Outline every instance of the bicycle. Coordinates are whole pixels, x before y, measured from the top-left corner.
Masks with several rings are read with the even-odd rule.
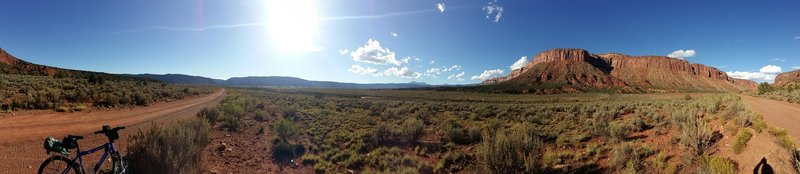
[[[77,141],[84,138],[83,136],[68,135],[60,142],[59,142],[51,137],[45,140],[45,148],[47,153],[51,156],[42,163],[38,171],[39,174],[48,173],[58,173],[65,174],[69,173],[80,174],[87,173],[83,165],[83,156],[94,153],[103,149],[104,152],[102,156],[93,168],[93,173],[98,173],[103,163],[110,153],[112,164],[112,172],[115,174],[121,174],[126,173],[127,166],[114,145],[114,141],[119,138],[117,131],[125,128],[124,126],[112,128],[105,124],[100,131],[93,132],[96,134],[103,134],[108,138],[108,142],[102,145],[87,151],[81,151],[78,145]],[[69,149],[76,149],[76,156],[69,160]]]

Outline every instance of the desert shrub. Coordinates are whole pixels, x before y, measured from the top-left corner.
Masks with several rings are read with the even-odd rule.
[[[374,143],[379,145],[385,143],[390,142],[392,139],[392,129],[389,125],[385,123],[381,123],[376,126],[374,131],[371,133],[371,137],[370,138],[373,142]]]
[[[450,173],[458,171],[460,168],[465,167],[464,164],[468,160],[466,155],[461,151],[450,151],[441,156],[441,158],[437,164],[435,171],[439,172],[440,173],[447,173],[448,169],[455,168],[454,170],[450,170]]]
[[[238,118],[232,117],[227,117],[227,116],[220,119],[221,125],[221,127],[227,130],[227,131],[236,132],[240,131],[240,130],[242,126],[241,122]]]
[[[610,165],[617,167],[625,171],[639,171],[643,169],[642,163],[640,159],[645,159],[655,154],[656,150],[650,147],[646,146],[637,146],[629,142],[630,143],[625,143],[614,148],[611,153]]]
[[[476,156],[482,170],[488,173],[533,173],[542,172],[544,168],[541,161],[543,145],[540,139],[534,135],[528,126],[520,126],[507,130],[503,130],[499,131],[494,134],[486,134],[481,143],[476,146]]]
[[[272,142],[272,159],[280,163],[288,162],[289,160],[304,154],[306,150],[302,144],[297,144],[282,140],[279,138],[275,138]]]
[[[742,152],[747,143],[750,139],[752,137],[752,133],[750,133],[750,131],[746,129],[740,129],[738,133],[736,135],[733,146],[732,145],[733,151],[737,154],[738,154]]]
[[[290,140],[299,133],[299,129],[292,121],[285,118],[281,118],[274,123],[273,126],[274,131],[280,139],[284,141],[288,141]]]
[[[424,162],[421,162],[417,159],[413,157],[408,156],[401,152],[399,148],[395,147],[379,147],[369,152],[370,155],[365,157],[365,164],[379,171],[368,172],[368,171],[364,173],[425,173],[424,171],[429,169],[431,167],[425,166]]]
[[[772,85],[766,82],[763,82],[758,85],[758,93],[760,94],[764,94],[770,92],[772,92],[774,90]]]
[[[231,117],[240,118],[245,114],[245,110],[243,106],[239,103],[237,102],[231,101],[229,102],[225,102],[222,107],[222,112],[225,116],[226,117]]]
[[[133,173],[200,173],[204,165],[202,164],[203,158],[202,152],[204,147],[209,143],[210,129],[210,124],[204,120],[192,118],[192,119],[180,121],[172,125],[164,127],[153,125],[148,131],[140,131],[131,136],[129,140],[127,157],[130,165],[130,171]]]
[[[196,116],[206,120],[211,124],[216,124],[217,121],[220,115],[220,111],[215,108],[204,108],[199,112],[198,112]]]
[[[662,152],[660,152],[651,159],[651,163],[654,168],[658,170],[662,170],[667,168],[668,166],[666,153]]]
[[[442,127],[442,137],[448,142],[459,144],[470,144],[478,140],[480,135],[476,131],[471,131],[467,132],[463,127],[463,126],[454,120],[447,120]]]
[[[72,108],[72,110],[77,111],[83,111],[87,109],[87,106],[83,104],[80,104]]]
[[[732,174],[736,173],[736,167],[732,161],[726,158],[706,156],[705,155],[701,157],[697,160],[698,165],[695,173],[702,174]]]
[[[262,122],[263,121],[267,120],[267,119],[269,115],[267,112],[263,111],[256,111],[254,117],[255,120],[258,121]]]
[[[421,120],[411,117],[413,118],[406,119],[403,124],[401,128],[401,134],[407,143],[416,143],[419,139],[425,132],[424,127],[425,129],[425,125]]]
[[[56,111],[59,112],[71,112],[71,109],[67,106],[60,106],[56,108]]]
[[[774,127],[769,130],[769,133],[774,136],[775,136],[776,140],[776,144],[777,143],[783,147],[788,150],[792,150],[796,147],[793,141],[788,135],[786,130],[785,129],[777,128]]]
[[[681,132],[679,136],[680,144],[684,146],[694,154],[697,155],[701,155],[705,153],[707,149],[711,147],[714,143],[715,139],[715,135],[702,118],[689,116],[684,118],[683,117],[684,121],[678,123],[679,127],[681,128]]]
[[[152,99],[151,98],[149,95],[141,92],[135,92],[133,96],[133,101],[135,104],[136,105],[141,106],[145,106],[149,105]]]

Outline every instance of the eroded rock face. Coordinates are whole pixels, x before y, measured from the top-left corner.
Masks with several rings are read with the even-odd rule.
[[[19,59],[16,58],[9,54],[4,50],[1,47],[0,50],[0,64],[15,64],[19,62]]]
[[[794,71],[782,73],[778,75],[777,76],[774,82],[774,86],[780,88],[782,88],[791,83],[799,83],[800,81],[800,70],[795,70],[797,71]]]
[[[643,87],[652,87],[686,89],[721,90],[749,90],[756,89],[757,83],[747,80],[731,78],[726,73],[715,68],[706,66],[701,64],[692,64],[685,60],[678,59],[661,56],[631,56],[615,53],[594,55],[582,49],[569,48],[567,49],[553,49],[545,51],[534,56],[533,60],[520,69],[511,72],[508,76],[491,79],[483,82],[483,84],[496,84],[516,78],[538,64],[549,62],[586,62],[616,78],[620,79],[630,86]]]

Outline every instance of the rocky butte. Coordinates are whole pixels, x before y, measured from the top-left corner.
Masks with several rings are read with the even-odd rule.
[[[661,56],[631,56],[617,53],[599,54],[591,54],[587,51],[582,49],[566,48],[568,49],[551,49],[538,54],[530,62],[520,69],[514,70],[507,76],[486,80],[480,88],[488,88],[495,87],[494,92],[549,93],[572,93],[592,90],[630,92],[662,92],[685,91],[740,91],[756,89],[757,85],[754,81],[732,78],[718,69],[700,64],[693,64],[685,60]]]

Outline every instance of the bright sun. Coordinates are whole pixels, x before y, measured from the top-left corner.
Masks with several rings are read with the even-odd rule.
[[[267,28],[269,31],[272,46],[282,51],[312,51],[320,49],[315,43],[315,40],[318,35],[318,18],[315,0],[270,0],[267,4],[268,15]]]

